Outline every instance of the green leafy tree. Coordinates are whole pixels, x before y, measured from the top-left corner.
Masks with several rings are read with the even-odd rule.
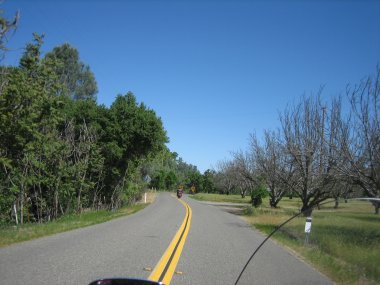
[[[171,190],[169,189],[173,189],[176,186],[177,182],[177,178],[175,173],[173,171],[169,171],[166,175],[165,179],[165,183],[166,189]]]
[[[96,99],[96,93],[98,92],[97,85],[94,74],[91,71],[89,66],[80,61],[79,52],[73,47],[66,43],[60,46],[55,47],[52,51],[46,54],[44,61],[54,60],[57,64],[54,66],[54,70],[63,86],[65,87],[61,92],[66,95],[75,100],[88,99]]]
[[[47,159],[44,151],[44,144],[50,141],[51,133],[59,119],[59,114],[58,110],[60,106],[59,98],[50,96],[50,94],[55,93],[59,85],[55,79],[48,65],[43,67],[40,63],[40,54],[39,50],[42,44],[43,37],[34,34],[34,42],[27,45],[25,52],[20,61],[20,68],[13,68],[7,78],[7,83],[1,95],[0,103],[1,121],[0,128],[2,132],[0,143],[0,147],[2,155],[3,167],[6,178],[4,183],[6,188],[10,188],[14,194],[14,202],[20,213],[20,222],[23,223],[24,213],[28,208],[25,204],[26,198],[31,195],[30,191],[31,187],[39,173],[44,170]]]
[[[160,190],[164,190],[165,188],[166,173],[162,170],[160,170],[154,177],[152,180],[150,186]]]
[[[146,171],[144,163],[161,158],[161,164],[157,163],[156,170],[163,170],[159,179],[160,188],[173,188],[177,181],[177,157],[166,148],[167,137],[160,118],[142,103],[138,104],[135,97],[131,92],[124,96],[118,96],[110,108],[96,104],[96,100],[72,100],[67,94],[69,88],[67,78],[63,81],[61,72],[65,63],[60,56],[53,56],[59,49],[42,59],[40,50],[43,43],[43,36],[34,34],[34,41],[27,45],[18,67],[1,67],[1,71],[5,71],[1,81],[0,104],[0,194],[0,221],[14,220],[19,223],[48,221],[70,212],[80,212],[85,208],[115,208],[125,204],[133,203],[140,197],[144,184],[141,174]],[[83,84],[75,90],[76,94],[92,94],[88,91],[78,92],[80,87],[86,88]]]
[[[134,95],[130,92],[123,96],[119,95],[111,106],[108,113],[109,119],[109,123],[105,133],[101,139],[106,145],[105,149],[106,164],[106,186],[109,190],[111,200],[116,201],[123,189],[129,172],[132,173],[138,166],[142,160],[161,151],[167,141],[166,132],[163,127],[161,119],[157,117],[154,111],[146,107],[143,103],[138,104]]]
[[[186,180],[186,184],[188,188],[193,187],[195,187],[196,191],[199,192],[204,192],[203,185],[203,178],[201,173],[197,170],[187,174]]]
[[[215,171],[209,169],[204,172],[202,182],[202,190],[207,193],[212,193],[216,192],[216,188],[214,184],[215,176],[216,175]]]
[[[184,162],[182,158],[178,156],[178,153],[172,152],[165,146],[163,149],[154,155],[147,158],[144,162],[142,168],[142,176],[148,175],[154,179],[150,182],[150,186],[158,189],[172,189],[177,186],[182,185],[188,185],[188,188],[192,186],[189,184],[190,178],[193,172],[198,172],[195,166],[193,166]]]

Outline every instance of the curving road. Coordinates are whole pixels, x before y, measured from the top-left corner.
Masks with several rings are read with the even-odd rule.
[[[146,268],[154,268],[161,258],[183,221],[186,214],[186,208],[169,193],[160,193],[153,204],[138,213],[101,224],[19,244],[0,249],[0,284],[86,284],[95,279],[102,277],[128,277],[147,278],[152,274]],[[233,284],[249,256],[264,237],[254,231],[240,218],[221,210],[216,206],[204,204],[185,197],[183,198],[192,209],[191,225],[176,270],[178,274],[174,274],[170,284]],[[274,243],[268,243],[248,268],[239,284],[333,284],[328,279]]]

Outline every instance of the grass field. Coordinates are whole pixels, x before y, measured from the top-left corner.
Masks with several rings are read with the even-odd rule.
[[[39,224],[27,224],[16,226],[9,225],[0,227],[0,247],[8,246],[12,244],[59,233],[96,224],[108,221],[116,218],[134,213],[144,208],[155,199],[153,194],[149,194],[147,200],[147,204],[139,203],[132,206],[127,206],[114,211],[101,210],[99,211],[87,211],[79,215],[75,214],[64,216],[51,222]]]
[[[380,276],[380,215],[373,215],[374,209],[370,202],[356,201],[352,200],[347,203],[341,203],[338,210],[333,208],[334,202],[322,206],[321,210],[314,210],[312,216],[313,220],[309,243],[305,245],[305,217],[301,216],[293,220],[277,232],[273,237],[278,242],[289,248],[302,258],[311,264],[338,284],[379,284]],[[244,216],[250,224],[264,233],[269,235],[276,227],[287,219],[298,213],[302,203],[297,199],[284,198],[277,209],[270,208],[268,198],[265,198],[261,207],[247,211],[253,214]],[[223,195],[219,198],[213,194],[209,200],[223,202],[229,196]],[[202,194],[202,199],[206,201],[209,194]]]
[[[250,203],[251,198],[247,195],[244,199],[240,197],[242,196],[240,195],[226,195],[202,193],[198,193],[194,195],[190,195],[188,196],[192,198],[201,201],[221,202],[236,203]]]

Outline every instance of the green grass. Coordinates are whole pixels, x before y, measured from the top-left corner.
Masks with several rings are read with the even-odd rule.
[[[190,195],[188,196],[192,198],[201,201],[219,202],[238,203],[250,203],[251,198],[248,196],[244,197],[246,198],[241,198],[241,195],[224,195],[216,194],[202,193],[198,193],[194,195]]]
[[[301,216],[286,225],[275,234],[273,238],[292,249],[338,284],[376,284],[380,278],[380,216],[373,214],[373,206],[367,202],[351,201],[346,204],[342,203],[337,211],[330,205],[322,206],[322,210],[313,210],[312,231],[309,244],[305,245],[305,236],[304,232],[305,218]],[[295,199],[290,202],[286,197],[279,209],[272,209],[264,205],[260,208],[254,210],[253,215],[245,217],[252,225],[268,235],[275,227],[298,211],[299,207]]]
[[[134,213],[146,207],[147,204],[136,204],[136,205],[124,207],[116,211],[108,211],[104,210],[96,211],[91,211],[85,212],[79,215],[73,214],[64,216],[51,222],[40,224],[25,224],[21,226],[4,226],[0,227],[0,247],[8,246],[12,244],[37,238],[67,231],[92,225],[108,221],[116,218]]]

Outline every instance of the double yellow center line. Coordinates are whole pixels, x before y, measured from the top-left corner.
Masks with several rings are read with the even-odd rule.
[[[190,227],[191,220],[192,216],[192,211],[189,205],[185,201],[178,199],[184,206],[186,210],[186,215],[179,229],[175,235],[169,246],[149,277],[149,280],[160,282],[164,284],[169,285],[180,257],[181,253],[187,237]]]

